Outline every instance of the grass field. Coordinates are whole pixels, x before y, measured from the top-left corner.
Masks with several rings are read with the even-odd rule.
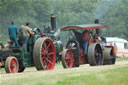
[[[60,65],[57,65],[54,70],[50,71],[36,71],[36,69],[34,68],[27,68],[24,73],[9,74],[5,74],[3,68],[0,75],[0,85],[128,85],[128,58],[119,58],[118,60],[117,58],[117,63],[114,65],[98,66],[90,67],[87,63],[86,65],[82,65],[78,68],[66,69],[62,69],[64,68]]]

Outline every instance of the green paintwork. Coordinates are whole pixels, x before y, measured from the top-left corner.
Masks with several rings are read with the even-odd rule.
[[[28,66],[34,66],[33,57],[33,50],[34,44],[37,39],[41,37],[41,34],[40,33],[36,33],[35,31],[35,35],[31,35],[31,36],[28,43],[28,49],[27,47],[23,47],[23,46],[19,48],[11,48],[12,52],[12,56],[15,56],[18,60],[19,62],[23,62],[23,63],[25,67]]]

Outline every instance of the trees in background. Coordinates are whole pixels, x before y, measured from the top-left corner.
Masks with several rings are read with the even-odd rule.
[[[98,6],[99,8],[99,3],[103,0],[0,0],[0,35],[2,35],[3,39],[7,40],[8,36],[4,34],[8,34],[8,33],[7,29],[11,21],[15,21],[18,27],[26,22],[30,22],[31,23],[31,27],[36,27],[43,28],[45,24],[46,25],[50,24],[49,14],[55,13],[57,16],[57,28],[59,29],[65,26],[70,25],[89,24],[94,22],[95,17],[97,13],[96,10]],[[114,6],[109,8],[108,9],[104,14],[104,16],[100,18],[102,24],[109,25],[109,28],[105,29],[102,30],[102,35],[107,36],[121,37],[127,39],[128,41],[128,33],[127,35],[128,29],[128,23],[127,25],[128,19],[128,11],[127,13],[128,7],[127,8],[128,2],[128,0],[120,0],[120,2]],[[65,38],[65,33],[62,33],[60,34],[63,39]],[[67,36],[71,35],[69,34],[71,33],[66,33]],[[66,37],[65,41],[67,39]],[[102,10],[101,13],[102,15]],[[115,0],[111,0],[113,1]]]
[[[49,15],[49,10],[48,1],[46,0],[0,0],[0,36],[1,34],[3,38],[2,38],[4,41],[7,40],[8,36],[7,37],[8,33],[8,26],[10,25],[11,21],[14,21],[17,26],[19,27],[27,22],[30,22],[31,23],[31,27],[42,27],[43,29],[44,24],[46,24],[48,22],[49,18],[48,19]]]
[[[107,36],[118,37],[124,38],[128,40],[128,5],[127,7],[128,3],[128,0],[121,0],[120,4],[119,2],[115,7],[109,9],[105,16],[102,18],[102,23],[109,25],[109,28],[105,30],[103,30],[104,33],[103,34]]]

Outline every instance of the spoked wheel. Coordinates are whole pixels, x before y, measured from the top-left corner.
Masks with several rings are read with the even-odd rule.
[[[73,58],[72,51],[67,49],[63,50],[61,58],[62,60],[62,64],[64,68],[72,68],[73,66],[74,59]]]
[[[37,40],[36,41],[34,47],[33,55],[34,63],[36,67],[37,70],[52,70],[54,68],[56,60],[56,53],[54,45],[52,41],[52,40],[47,37],[43,37],[45,38],[40,38]]]
[[[74,62],[73,67],[79,67],[80,57],[79,59],[80,53],[80,48],[79,43],[75,40],[71,40],[67,42],[66,47],[66,48],[71,50],[74,58]]]
[[[115,64],[116,59],[117,58],[113,56],[112,48],[105,48],[103,52],[104,58],[104,63],[102,64],[106,65]]]
[[[16,58],[12,56],[11,56],[7,58],[5,62],[5,69],[6,73],[17,73],[19,69],[19,64]]]
[[[89,44],[88,53],[88,61],[91,66],[102,65],[103,63],[103,56],[102,49],[100,45],[100,44],[95,43],[90,45]]]

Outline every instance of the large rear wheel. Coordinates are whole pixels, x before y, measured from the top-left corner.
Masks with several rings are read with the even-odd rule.
[[[56,53],[54,45],[52,41],[52,40],[47,37],[45,37],[37,39],[34,46],[33,57],[34,63],[36,67],[37,70],[52,70],[54,68],[56,60]]]
[[[62,53],[61,60],[62,58],[62,64],[64,68],[72,68],[73,66],[74,59],[73,58],[72,51],[68,49],[64,49]]]
[[[11,56],[7,58],[5,62],[5,69],[6,73],[17,73],[19,69],[19,65],[18,61],[15,57]]]
[[[88,53],[88,61],[91,66],[102,65],[103,63],[103,54],[102,49],[100,45],[101,44],[94,43],[90,45],[89,44]]]

